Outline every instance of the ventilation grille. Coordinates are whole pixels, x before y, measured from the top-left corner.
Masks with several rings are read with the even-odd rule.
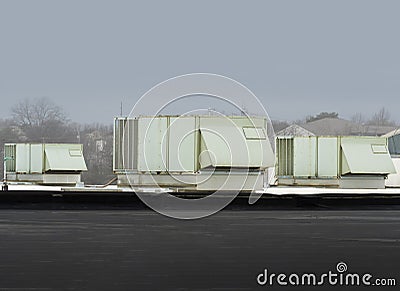
[[[280,176],[293,176],[293,138],[277,138],[276,142],[277,152],[277,175]]]

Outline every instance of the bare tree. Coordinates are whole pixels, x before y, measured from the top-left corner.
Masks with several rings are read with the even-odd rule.
[[[383,107],[376,113],[375,113],[369,121],[368,123],[371,125],[386,126],[392,125],[396,124],[391,120],[391,117],[389,111],[384,107]]]
[[[61,108],[53,103],[49,98],[45,97],[40,97],[42,98],[34,99],[32,103],[31,99],[26,99],[16,104],[12,109],[12,113],[14,122],[19,126],[23,127],[36,126],[42,126],[49,122],[54,122],[65,123],[67,120],[66,116]]]
[[[358,112],[359,113],[355,113],[351,118],[351,121],[358,125],[362,125],[365,124],[365,118],[362,113]]]
[[[62,109],[62,108],[53,103],[49,98],[43,97],[42,98],[32,99],[26,99],[16,104],[12,109],[12,113],[13,121],[18,128],[24,133],[27,141],[34,142],[54,141],[55,142],[71,140],[71,131],[68,125],[68,119]]]
[[[366,125],[366,120],[363,114],[359,112],[356,112],[351,118],[351,120],[354,124],[351,129],[350,132],[357,132],[359,136],[360,135],[364,135],[367,130],[368,132],[368,125]]]

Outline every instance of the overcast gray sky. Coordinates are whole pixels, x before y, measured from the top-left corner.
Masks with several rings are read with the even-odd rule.
[[[338,111],[342,117],[349,118],[356,112],[371,114],[383,106],[387,107],[396,121],[400,123],[400,16],[400,1],[168,1],[0,1],[0,117],[4,118],[10,116],[10,107],[22,98],[47,96],[63,107],[73,121],[109,123],[120,110],[120,101],[124,102],[124,113],[128,114],[135,101],[151,87],[168,78],[192,72],[210,72],[224,75],[242,82],[260,98],[272,118],[293,120],[322,111]]]

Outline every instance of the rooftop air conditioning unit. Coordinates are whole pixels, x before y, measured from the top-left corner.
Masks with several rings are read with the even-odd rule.
[[[396,172],[387,147],[387,139],[380,137],[361,137],[357,136],[335,137],[329,137],[319,136],[317,137],[278,137],[276,141],[276,173],[278,185],[321,186],[331,186],[343,188],[385,188],[385,180],[388,175]]]
[[[83,146],[80,144],[47,144],[25,143],[9,143],[4,145],[5,179],[9,182],[28,182],[40,184],[55,184],[59,185],[66,184],[75,184],[81,182],[81,172],[87,170],[86,164],[83,155]]]
[[[114,126],[114,171],[118,176],[118,186],[149,187],[156,186],[173,188],[179,190],[235,190],[250,191],[263,188],[266,169],[274,165],[274,155],[267,134],[267,120],[263,117],[232,116],[228,117],[196,115],[198,116],[162,116],[150,117],[142,116],[134,118],[116,118]]]

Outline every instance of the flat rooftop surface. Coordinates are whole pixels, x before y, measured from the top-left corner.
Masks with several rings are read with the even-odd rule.
[[[370,210],[336,211],[304,209],[300,210],[264,210],[254,211],[224,210],[212,216],[198,220],[184,221],[165,217],[149,210],[124,210],[0,209],[0,290],[50,290],[54,289],[71,290],[299,290],[309,290],[305,287],[257,286],[256,276],[266,268],[271,272],[297,273],[314,272],[318,274],[336,270],[337,263],[346,262],[349,272],[370,273],[376,278],[395,278],[400,282],[400,210]],[[363,287],[340,286],[331,287],[326,285],[312,288],[315,290],[359,290]],[[395,287],[368,288],[368,290],[399,290]]]

